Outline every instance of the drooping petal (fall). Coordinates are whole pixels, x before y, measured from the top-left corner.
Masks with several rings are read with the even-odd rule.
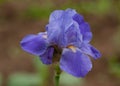
[[[22,49],[29,53],[33,54],[38,56],[42,54],[46,51],[48,45],[46,39],[42,36],[44,35],[39,34],[35,35],[31,34],[32,35],[29,35],[23,38],[21,42],[20,42]]]
[[[47,64],[47,65],[52,63],[53,53],[54,52],[54,48],[50,47],[45,51],[45,53],[39,56],[41,61],[42,61],[43,64]]]
[[[82,52],[91,56],[95,59],[102,57],[101,56],[100,52],[95,48],[91,45],[89,44],[82,44],[82,47],[80,48],[82,51]]]
[[[77,48],[76,52],[74,52],[70,49],[69,48],[65,48],[63,51],[60,62],[60,68],[64,71],[74,76],[79,77],[83,77],[91,70],[92,66],[92,64],[89,58],[89,57],[84,54]]]

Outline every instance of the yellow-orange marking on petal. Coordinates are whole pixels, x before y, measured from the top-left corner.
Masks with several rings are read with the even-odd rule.
[[[76,50],[76,47],[71,45],[67,47],[67,48],[71,49],[75,54]]]

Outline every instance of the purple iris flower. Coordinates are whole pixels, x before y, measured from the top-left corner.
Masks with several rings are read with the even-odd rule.
[[[62,70],[74,76],[79,77],[83,77],[91,70],[92,66],[92,64],[88,55],[92,56],[95,59],[100,58],[101,56],[100,52],[90,44],[90,42],[92,38],[92,33],[91,33],[89,24],[86,22],[84,20],[83,16],[79,14],[73,9],[68,9],[64,10],[57,10],[51,13],[49,20],[49,22],[46,26],[46,32],[41,32],[35,35],[33,34],[31,34],[27,36],[21,41],[21,45],[22,49],[34,55],[39,56],[42,62],[43,63],[48,65],[58,61],[61,69]]]

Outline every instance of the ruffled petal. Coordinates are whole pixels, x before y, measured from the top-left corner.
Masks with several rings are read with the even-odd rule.
[[[46,27],[46,29],[48,34],[48,38],[49,42],[54,43],[52,44],[56,44],[60,47],[65,47],[66,46],[65,33],[74,22],[75,22],[72,18],[72,16],[76,14],[76,11],[72,9],[68,9],[64,11],[60,10],[55,11],[51,14],[49,23]],[[79,30],[79,25],[78,26],[74,26]]]
[[[62,15],[63,20],[62,21],[62,28],[64,28],[65,32],[73,23],[74,22],[72,17],[77,13],[74,9],[66,9],[64,12],[63,17]]]
[[[64,35],[66,42],[63,43],[66,43],[67,46],[71,45],[76,46],[78,47],[82,41],[82,35],[81,35],[79,30],[79,26],[75,21],[67,30],[65,33],[65,37]]]
[[[77,52],[74,52],[70,49],[65,48],[63,51],[62,56],[60,62],[60,68],[64,71],[74,76],[79,77],[83,77],[91,70],[92,66],[92,64],[89,58],[89,57],[82,53],[81,52],[78,48],[76,51]]]
[[[82,44],[81,48],[80,48],[82,51],[83,52],[86,54],[90,55],[91,56],[95,59],[102,57],[101,56],[100,52],[95,48],[91,45],[89,44]]]
[[[55,10],[57,11],[53,11],[50,16],[49,21],[50,22],[55,21],[61,19],[64,11],[62,10]]]
[[[71,17],[75,15],[77,13],[76,10],[68,8],[68,9],[65,10],[65,14],[66,14]]]
[[[42,54],[46,51],[48,44],[46,40],[43,35],[40,34],[36,35],[30,34],[32,35],[29,35],[23,38],[21,42],[20,42],[22,49],[29,53],[33,54],[38,56]]]
[[[63,10],[57,10],[52,12],[49,19],[49,22],[53,22],[54,21],[62,19],[61,18],[64,19],[65,17],[66,14],[66,17],[71,17],[77,13],[74,9],[66,9],[65,11]],[[64,17],[64,18],[63,18],[63,17]]]
[[[92,37],[92,32],[90,31],[90,27],[88,23],[85,22],[79,25],[80,31],[83,36],[83,42],[88,43],[91,41]]]
[[[79,24],[79,28],[81,33],[83,36],[83,42],[89,43],[91,41],[92,37],[92,33],[91,33],[89,24],[86,22],[84,20],[83,16],[79,14],[75,14],[73,17],[73,21],[74,20]]]
[[[74,20],[80,25],[82,23],[84,23],[84,19],[83,16],[77,13],[77,15],[76,13],[73,17],[73,21]]]
[[[44,54],[43,54],[39,56],[41,61],[42,61],[43,64],[47,64],[48,65],[52,63],[52,60],[54,49],[55,48],[49,47]]]

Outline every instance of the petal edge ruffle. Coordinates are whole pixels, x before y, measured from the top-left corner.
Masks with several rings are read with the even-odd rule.
[[[83,44],[80,49],[81,49],[82,52],[91,56],[95,59],[102,57],[101,56],[100,52],[95,48],[91,45],[89,44]]]

